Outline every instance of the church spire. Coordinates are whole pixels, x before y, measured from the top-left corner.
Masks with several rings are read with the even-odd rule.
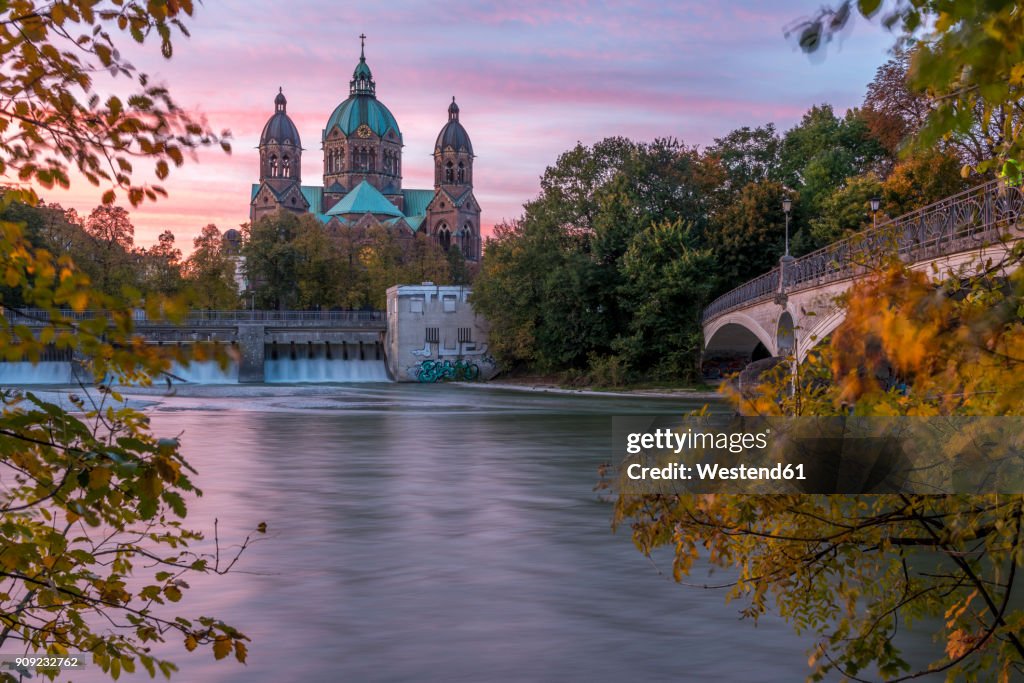
[[[365,43],[366,35],[361,33],[359,37],[361,42],[360,59],[353,73],[352,79],[350,82],[350,95],[364,95],[375,96],[375,83],[372,78],[372,73],[366,62],[365,53]]]

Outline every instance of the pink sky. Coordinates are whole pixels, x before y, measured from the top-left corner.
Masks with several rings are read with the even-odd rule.
[[[655,3],[537,2],[434,3],[393,0],[387,3],[271,2],[264,0],[226,0],[199,5],[190,27],[192,38],[178,40],[172,61],[161,59],[156,44],[130,53],[134,64],[168,86],[182,106],[205,114],[213,128],[233,131],[233,154],[209,150],[173,173],[164,184],[170,197],[131,211],[139,244],[150,245],[164,229],[170,229],[185,252],[204,224],[214,223],[224,231],[247,220],[250,184],[257,180],[256,146],[278,87],[282,85],[304,146],[303,183],[319,185],[322,166],[319,134],[334,107],[348,96],[348,84],[359,53],[359,33],[368,34],[366,53],[376,81],[378,98],[394,113],[404,136],[404,188],[431,187],[430,153],[454,94],[475,150],[475,193],[482,206],[485,232],[495,223],[518,216],[523,202],[537,195],[542,171],[579,140],[587,145],[614,134],[641,140],[672,136],[702,146],[740,126],[775,122],[781,131],[793,125],[810,105],[829,101],[839,110],[859,104],[876,68],[885,61],[892,37],[879,27],[860,21],[842,46],[831,45],[825,59],[810,60],[783,38],[783,27],[819,7],[817,2],[790,0]],[[69,191],[44,191],[43,197],[87,214],[99,201],[102,191],[77,178]]]

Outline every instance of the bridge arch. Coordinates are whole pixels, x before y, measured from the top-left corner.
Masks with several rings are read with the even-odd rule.
[[[741,354],[750,356],[760,343],[770,356],[776,355],[776,340],[751,317],[740,312],[732,312],[718,318],[705,328],[705,356],[709,357],[717,354]]]
[[[781,356],[787,356],[796,352],[795,343],[795,331],[793,315],[787,310],[783,310],[778,320],[776,334],[776,355]]]
[[[836,307],[826,315],[817,320],[815,325],[799,340],[796,351],[798,361],[801,362],[806,358],[807,354],[817,346],[826,338],[846,319],[846,308]]]

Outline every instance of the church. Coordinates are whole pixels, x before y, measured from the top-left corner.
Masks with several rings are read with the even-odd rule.
[[[473,150],[468,134],[459,119],[460,111],[453,97],[447,111],[447,121],[438,134],[434,148],[434,189],[406,189],[402,187],[402,133],[392,112],[376,97],[376,85],[365,57],[365,36],[361,36],[361,53],[350,83],[349,97],[335,108],[322,131],[323,185],[302,185],[301,172],[302,149],[299,132],[287,113],[287,101],[281,89],[274,99],[274,111],[264,127],[259,144],[259,183],[251,186],[250,222],[281,209],[315,215],[327,228],[360,230],[378,224],[413,235],[422,232],[446,250],[457,247],[470,262],[480,260],[480,208],[473,194]]]

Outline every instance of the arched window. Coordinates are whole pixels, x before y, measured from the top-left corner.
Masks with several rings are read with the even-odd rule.
[[[461,241],[462,251],[465,256],[470,257],[475,257],[475,237],[472,223],[466,221],[460,232],[462,236]]]
[[[290,160],[287,155],[282,158],[282,168],[283,172],[282,173],[283,177],[290,177]]]
[[[452,161],[447,161],[445,168],[445,183],[452,183],[454,175]]]
[[[451,245],[451,240],[452,238],[450,230],[446,223],[442,223],[438,226],[437,235],[438,242],[444,251],[448,251]]]
[[[458,165],[457,179],[460,184],[465,182],[465,168],[464,163],[460,161]]]
[[[271,177],[278,177],[278,159],[276,155],[271,155],[270,160],[270,173]]]

